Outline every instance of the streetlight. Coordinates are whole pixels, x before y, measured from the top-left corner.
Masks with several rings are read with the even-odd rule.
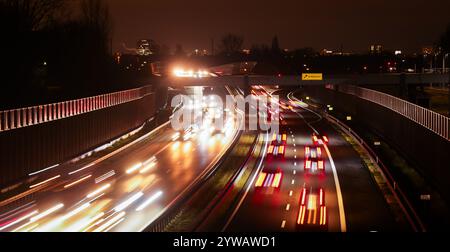
[[[445,73],[446,72],[445,63],[445,59],[447,58],[450,53],[446,53],[443,57],[443,65],[442,63],[443,68],[442,72]]]

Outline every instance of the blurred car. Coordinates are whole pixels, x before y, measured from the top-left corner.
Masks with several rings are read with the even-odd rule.
[[[283,174],[281,169],[280,168],[272,169],[264,168],[259,174],[257,179],[255,183],[255,187],[259,189],[264,188],[270,188],[279,189],[282,181]]]
[[[322,148],[318,146],[306,146],[305,149],[305,154],[304,169],[305,171],[310,173],[314,173],[319,172],[317,173],[324,174],[325,172],[325,163],[323,159],[322,158]]]
[[[283,145],[278,146],[274,145],[270,145],[268,148],[267,153],[267,158],[270,160],[274,158],[284,158],[285,150],[285,146]]]
[[[322,137],[318,136],[315,134],[313,134],[312,137],[312,141],[314,145],[322,145],[329,142],[329,140],[327,136],[323,135]]]
[[[178,131],[173,134],[172,139],[174,141],[182,140],[183,141],[188,141],[192,139],[196,134],[197,130],[195,126],[193,125],[192,125],[187,128],[183,130]]]
[[[301,191],[299,205],[299,210],[296,223],[297,230],[302,231],[327,231],[328,227],[328,221],[327,210],[325,202],[325,194],[323,189],[321,188],[315,191],[312,188],[308,189],[304,186]]]
[[[272,139],[272,145],[286,145],[287,140],[287,136],[284,132],[284,134],[273,134]]]

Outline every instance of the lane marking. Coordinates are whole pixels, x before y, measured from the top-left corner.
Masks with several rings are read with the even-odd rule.
[[[339,210],[340,222],[341,232],[346,232],[346,227],[345,212],[344,210],[342,194],[336,168],[332,157],[330,152],[326,144],[323,144],[328,156],[328,158],[332,167],[333,175],[335,183],[338,202]],[[296,112],[307,124],[315,133],[319,135],[319,132],[308,122],[306,120],[301,114]],[[309,109],[305,108],[304,109],[314,114],[320,118],[320,119],[314,122],[313,123],[317,122],[321,120],[322,120],[322,116],[315,112]],[[288,99],[292,100],[289,97],[290,94],[293,97],[297,100],[299,100],[294,96],[293,96],[293,92],[292,92],[288,94]]]
[[[137,143],[142,141],[152,135],[156,132],[160,130],[170,124],[170,121],[167,121],[167,122],[154,129],[150,132],[129,143],[110,153],[86,165],[79,169],[69,172],[68,175],[72,175],[86,169],[95,165],[128,148],[136,144]]]
[[[286,224],[286,220],[283,220],[281,226],[282,229],[284,229]]]
[[[289,196],[291,197],[293,195],[293,191],[291,190],[290,189]]]
[[[289,211],[290,207],[290,206],[289,202],[286,206],[286,211]]]
[[[293,178],[291,184],[293,185],[295,182],[295,180]]]
[[[263,139],[264,144],[264,148],[262,151],[260,162],[249,184],[248,185],[246,190],[243,196],[234,210],[227,222],[222,229],[221,232],[224,232],[227,228],[231,222],[233,220],[239,209],[243,203],[253,185],[256,178],[262,168],[262,165],[265,158],[264,158],[267,152],[268,145],[269,141],[269,134],[267,131],[265,139],[265,142]]]
[[[343,203],[343,199],[339,180],[334,162],[330,152],[327,146],[328,145],[323,145],[325,150],[327,153],[332,169],[335,182],[337,195],[339,210],[341,232],[346,232],[346,221],[344,208]]]

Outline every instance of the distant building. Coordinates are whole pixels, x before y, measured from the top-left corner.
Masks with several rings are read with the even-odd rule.
[[[151,55],[157,53],[157,46],[155,42],[153,40],[149,39],[142,39],[137,42],[136,53],[139,55],[148,56],[146,55]]]
[[[320,55],[324,56],[327,55],[333,55],[334,52],[332,50],[324,49],[322,51],[321,49]]]
[[[422,54],[425,55],[429,55],[433,54],[434,50],[435,49],[431,46],[425,46],[423,47],[422,48]]]
[[[383,51],[383,46],[378,44],[372,44],[374,45],[370,45],[369,50],[370,54],[381,54]]]
[[[195,56],[206,56],[208,55],[208,51],[205,49],[194,49],[192,53],[191,53],[188,55]]]
[[[353,52],[334,51],[332,50],[327,49],[323,49],[320,51],[320,55],[323,56],[350,56],[354,54]]]

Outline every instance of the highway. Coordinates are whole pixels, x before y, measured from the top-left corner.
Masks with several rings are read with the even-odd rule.
[[[188,139],[182,137],[174,138],[177,132],[173,130],[170,123],[165,124],[133,142],[111,152],[93,161],[86,162],[82,160],[74,164],[61,165],[50,169],[46,169],[30,175],[33,179],[27,185],[33,192],[33,196],[9,203],[2,204],[0,208],[0,231],[16,231],[20,232],[33,231],[86,231],[90,232],[111,231],[141,231],[165,211],[196,181],[202,177],[214,165],[227,149],[237,135],[237,130],[232,124],[220,133],[213,133],[208,129],[200,129]]]
[[[380,190],[366,167],[362,165],[362,160],[359,155],[340,133],[318,114],[310,110],[304,102],[301,106],[295,106],[288,109],[281,110],[280,114],[282,118],[280,130],[280,135],[286,134],[285,151],[284,158],[269,157],[268,153],[274,153],[270,146],[274,144],[271,137],[265,133],[260,133],[260,137],[266,140],[261,142],[264,150],[257,158],[255,167],[248,167],[254,171],[245,184],[245,190],[237,200],[230,214],[224,222],[223,228],[217,231],[237,232],[260,231],[292,232],[297,231],[326,231],[335,232],[358,231],[382,231],[409,230],[403,224],[399,224]],[[267,89],[266,93],[279,95],[281,103],[288,104],[298,103],[294,92],[282,90]],[[324,163],[325,169],[322,173],[317,165],[317,159],[313,159],[310,153],[306,154],[306,146],[312,149],[319,147],[321,151],[321,158]],[[314,143],[313,133],[320,139],[325,135],[329,143]],[[306,155],[313,164],[309,170],[305,169]],[[276,173],[281,174],[281,180],[277,182]],[[209,218],[217,218],[213,210]],[[236,184],[243,181],[235,181]]]
[[[210,230],[207,225],[202,225],[198,231],[327,231],[336,232],[359,231],[384,231],[409,230],[404,225],[399,223],[370,172],[363,164],[361,156],[338,130],[307,104],[296,98],[296,91],[260,87],[257,95],[280,96],[280,134],[271,135],[261,131],[254,131],[258,136],[258,155],[252,155],[247,162],[254,166],[244,168],[251,170],[251,176],[237,176],[234,184],[244,184],[243,193],[239,194],[220,230]],[[86,231],[90,232],[111,231],[142,231],[175,203],[190,187],[211,169],[238,136],[237,125],[229,125],[220,132],[212,132],[210,127],[200,128],[186,138],[186,132],[177,133],[168,122],[123,147],[114,148],[102,156],[49,168],[31,174],[26,186],[34,195],[15,201],[0,201],[0,231]],[[214,208],[204,222],[219,218]]]

